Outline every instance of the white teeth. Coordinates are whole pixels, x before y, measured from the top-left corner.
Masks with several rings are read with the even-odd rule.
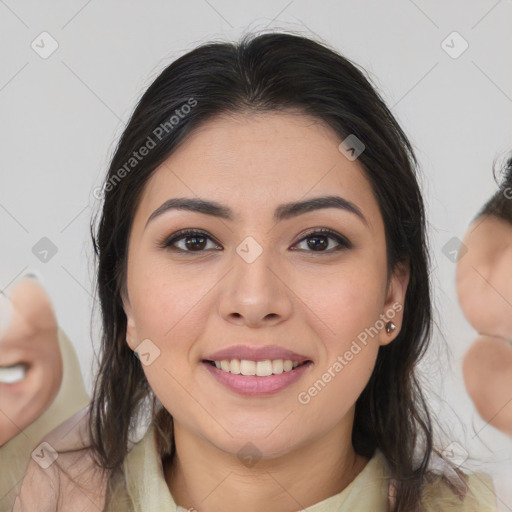
[[[231,360],[228,371],[229,371],[234,374],[241,374],[241,368],[240,361],[236,359],[235,360]]]
[[[272,374],[273,370],[272,365],[272,361],[270,360],[265,360],[263,361],[258,361],[256,365],[256,375],[261,376],[268,376]]]
[[[240,371],[242,375],[256,375],[256,364],[254,361],[246,360],[241,360],[240,363]]]
[[[0,383],[5,383],[9,384],[19,382],[26,378],[26,364],[19,364],[8,367],[0,367]]]
[[[273,360],[272,363],[273,373],[276,374],[280,374],[284,371],[283,364],[283,360]]]
[[[257,361],[233,359],[229,360],[214,361],[216,367],[221,370],[235,374],[241,374],[247,376],[258,376],[263,377],[290,371],[300,365],[300,363],[296,361],[278,359],[274,360]]]

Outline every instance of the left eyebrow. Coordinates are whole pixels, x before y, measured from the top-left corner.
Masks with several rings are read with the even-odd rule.
[[[277,207],[274,214],[274,221],[277,222],[301,215],[316,210],[331,208],[335,208],[350,212],[358,217],[364,224],[368,226],[368,222],[359,208],[353,203],[339,196],[323,196],[299,202],[293,202],[284,204]]]
[[[303,201],[286,203],[278,206],[275,211],[273,218],[275,223],[317,210],[331,208],[337,208],[351,213],[355,215],[367,226],[369,226],[367,221],[360,209],[353,203],[339,196],[324,196]],[[203,199],[191,198],[173,198],[166,201],[151,214],[146,223],[146,226],[155,218],[170,210],[186,210],[221,218],[230,221],[235,221],[234,211],[230,208],[217,202]]]

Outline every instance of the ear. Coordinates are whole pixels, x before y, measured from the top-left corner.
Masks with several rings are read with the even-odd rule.
[[[126,288],[124,286],[121,292],[121,297],[125,314],[127,319],[126,336],[126,340],[131,349],[134,350],[138,345],[137,341],[136,326],[132,308]]]
[[[389,280],[386,298],[380,318],[384,321],[384,326],[379,333],[379,345],[386,345],[396,338],[403,324],[403,313],[406,293],[410,276],[410,270],[409,259],[397,264]],[[396,328],[389,333],[386,330],[386,324],[391,321]]]

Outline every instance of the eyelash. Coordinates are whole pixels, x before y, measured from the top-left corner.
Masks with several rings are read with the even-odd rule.
[[[200,236],[213,241],[213,239],[204,231],[192,229],[185,229],[165,238],[157,244],[159,248],[171,250],[176,252],[187,253],[191,254],[196,253],[206,252],[206,250],[193,251],[181,249],[173,246],[176,242],[189,237]],[[317,228],[305,234],[297,243],[297,244],[309,238],[313,238],[318,235],[327,237],[335,240],[339,245],[333,249],[322,251],[305,251],[315,254],[331,254],[335,252],[352,248],[352,245],[350,241],[336,232],[326,228]]]

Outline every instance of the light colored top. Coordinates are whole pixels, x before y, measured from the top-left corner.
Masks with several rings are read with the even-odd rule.
[[[153,425],[151,425],[139,443],[135,444],[125,459],[123,469],[126,480],[126,487],[133,512],[186,512],[190,510],[176,504],[165,481],[161,459],[157,451],[156,439]],[[364,468],[348,486],[341,492],[304,509],[303,512],[388,512],[388,502],[389,467],[382,452],[378,449]],[[440,478],[436,483],[427,486],[425,493],[429,511],[486,512],[496,512],[496,501],[492,479],[487,474],[473,473],[468,476],[469,491],[463,503]],[[105,510],[118,512],[121,508],[113,504]]]
[[[192,510],[176,504],[165,481],[161,457],[158,451],[153,423],[136,438],[140,441],[130,444],[131,448],[119,470],[112,474],[96,468],[90,455],[59,455],[59,464],[53,463],[45,470],[32,460],[22,485],[21,491],[14,503],[13,512],[87,512],[185,512]],[[374,455],[363,469],[347,487],[339,493],[308,507],[300,512],[388,512],[389,467],[382,452],[377,449]],[[468,490],[465,500],[461,501],[444,480],[437,472],[444,468],[432,464],[433,478],[425,485],[422,497],[425,512],[497,512],[494,484],[488,475],[481,473],[472,473],[466,477]],[[78,429],[72,435],[68,432],[73,424],[80,423],[80,418],[76,415],[56,429],[48,437],[48,442],[62,449],[58,440],[63,434],[69,438],[68,444],[75,446],[84,441]],[[74,478],[80,475],[73,483],[62,474],[62,468],[70,470]]]

